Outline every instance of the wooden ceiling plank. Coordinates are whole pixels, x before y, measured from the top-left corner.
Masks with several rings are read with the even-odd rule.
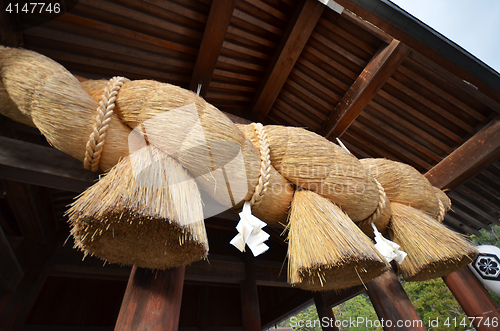
[[[466,211],[465,211],[463,207],[456,205],[452,206],[452,210],[448,212],[451,215],[461,221],[462,221],[468,225],[475,228],[482,228],[486,230],[487,231],[492,231],[491,227],[488,225],[480,221],[472,216]]]
[[[371,154],[371,157],[381,157],[386,158],[390,160],[402,162],[397,157],[382,149],[380,147],[361,137],[357,134],[351,131],[347,131],[340,140],[348,139],[351,144],[355,145],[355,142],[362,144],[363,148],[367,149],[372,153],[377,153],[378,155]]]
[[[324,28],[348,41],[358,48],[369,54],[374,54],[377,50],[377,48],[370,45],[361,39],[360,39],[355,35],[341,27],[337,23],[336,25],[337,21],[329,20],[326,18],[322,18],[319,22],[320,25],[324,27]],[[392,40],[392,38],[388,41]]]
[[[360,27],[364,30],[368,32],[379,39],[388,44],[393,40],[393,37],[387,33],[365,20],[351,12],[346,10],[342,11],[342,17],[346,18],[349,21]]]
[[[10,244],[1,227],[0,228],[0,292],[5,291],[10,292],[14,292],[17,286],[21,280],[24,275],[24,273]]]
[[[71,63],[79,65],[85,65],[95,67],[101,70],[104,69],[113,71],[116,74],[124,75],[126,73],[133,74],[139,77],[154,77],[158,80],[181,85],[186,85],[186,82],[189,82],[189,78],[187,77],[156,69],[143,68],[138,66],[119,63],[109,60],[92,58],[74,54],[69,54],[64,52],[44,49],[37,47],[32,47],[30,48],[57,61],[66,67],[66,63]]]
[[[426,173],[425,175],[433,185],[442,189],[446,188],[452,189],[462,182],[466,180],[476,173],[485,168],[500,157],[500,116],[497,116],[482,129],[439,163]]]
[[[492,202],[484,197],[478,193],[477,188],[477,187],[466,182],[466,183],[457,188],[459,190],[471,198],[488,208],[494,211],[498,214],[500,214],[500,206]]]
[[[143,24],[153,25],[158,29],[163,29],[172,33],[176,33],[187,38],[191,38],[197,40],[201,39],[202,35],[202,32],[186,27],[177,24],[141,11],[135,10],[133,8],[114,3],[97,0],[80,0],[79,3],[94,7],[96,12],[106,11],[110,13],[109,16],[118,15],[128,18],[121,25],[125,24],[129,20],[139,21]]]
[[[203,98],[205,96],[214,73],[215,68],[233,13],[237,0],[214,0],[211,7],[200,48],[189,86],[190,90],[197,91],[198,84],[202,84],[200,94]]]
[[[15,13],[15,11],[9,14],[5,11],[3,11],[4,7],[0,5],[1,10],[0,15],[0,45],[12,47],[20,47],[24,44],[22,32],[20,28],[20,22],[19,13]],[[7,5],[7,3],[2,1],[2,5],[3,4]]]
[[[395,142],[376,131],[363,124],[359,121],[352,122],[352,127],[357,129],[368,134],[372,137],[374,141],[378,141],[380,145],[384,146],[389,149],[393,151],[402,158],[406,160],[405,162],[415,167],[418,165],[421,168],[428,170],[432,168],[432,165],[421,159],[415,155],[399,145]]]
[[[390,77],[409,52],[410,50],[407,46],[394,39],[389,45],[380,48],[378,52],[373,57],[331,114],[329,118],[322,127],[321,134],[327,138],[332,135],[341,136],[347,129]]]
[[[379,104],[375,101],[371,101],[363,113],[369,112],[376,113],[378,112],[382,114],[402,126],[406,129],[414,133],[429,143],[444,151],[447,155],[454,151],[452,148],[430,134],[420,128],[414,124],[400,117],[396,114],[394,112],[390,111],[383,106]]]
[[[302,57],[298,59],[297,63],[299,63],[324,79],[329,83],[331,84],[345,93],[349,88],[349,85],[341,81],[329,73],[328,73],[303,57]],[[333,87],[329,87],[331,88],[329,89],[333,91]]]
[[[385,132],[390,134],[397,139],[398,139],[404,144],[402,145],[407,145],[437,162],[440,162],[443,158],[429,150],[415,141],[408,137],[404,134],[385,123],[379,120],[366,112],[362,112],[360,115],[360,118],[363,118],[374,124],[378,127]]]
[[[103,22],[72,14],[73,13],[65,13],[56,20],[49,22],[56,25],[55,21],[62,26],[62,22],[71,23],[82,33],[90,35],[94,31],[101,32],[101,36],[106,38],[105,34],[108,34],[113,37],[113,41],[119,41],[124,44],[132,47],[141,48],[159,53],[162,51],[171,50],[190,55],[196,55],[198,50],[190,46],[184,45],[136,31]],[[73,27],[71,25],[65,24],[66,29],[69,31],[73,31]],[[90,27],[87,29],[82,29],[82,27]],[[110,41],[111,37],[105,40]]]
[[[267,116],[279,93],[286,81],[309,38],[321,16],[324,10],[325,6],[316,0],[305,0],[298,9],[294,16],[271,65],[270,68],[259,89],[252,107],[252,115],[256,120],[261,121]]]
[[[410,55],[409,58],[423,66],[435,74],[440,76],[456,88],[466,94],[471,94],[475,98],[490,108],[500,114],[500,104],[481,92],[477,87],[473,86],[463,79],[458,77],[437,64],[430,59],[417,52],[413,51]]]
[[[44,187],[36,187],[24,183],[8,180],[1,180],[6,193],[6,198],[18,224],[24,238],[31,241],[41,244],[47,244],[55,234],[57,227],[51,198],[49,189]]]
[[[325,64],[329,66],[340,74],[335,73],[335,76],[337,76],[345,81],[349,81],[350,78],[353,83],[358,76],[358,74],[343,64],[339,63],[338,59],[334,59],[335,52],[327,53],[329,49],[325,46],[318,42],[311,39],[307,45],[304,48],[303,56],[312,62],[324,68]],[[349,79],[347,79],[341,76],[344,75]],[[319,47],[326,48],[320,50]],[[349,86],[353,84],[350,82]]]
[[[444,224],[445,223],[452,223],[456,228],[460,229],[468,234],[474,234],[481,237],[481,233],[475,228],[473,228],[467,224],[458,220],[454,217],[448,213],[445,216]]]
[[[455,201],[460,204],[471,210],[492,223],[493,223],[500,226],[500,221],[498,217],[495,217],[489,214],[475,204],[471,202],[469,202],[465,196],[464,197],[465,193],[461,193],[461,189],[457,189],[448,193],[449,196],[452,200],[452,209],[453,209],[455,205],[454,203]]]
[[[471,107],[434,84],[418,74],[403,65],[398,70],[403,74],[421,85],[447,101],[471,116],[475,118],[479,121],[482,121],[486,119],[486,117]]]
[[[66,51],[71,51],[83,54],[75,49],[82,50],[93,56],[103,56],[111,60],[116,60],[120,59],[120,62],[136,64],[157,69],[167,69],[175,72],[178,68],[192,70],[194,65],[188,61],[183,59],[170,57],[124,45],[109,42],[94,38],[67,32],[62,30],[57,30],[50,28],[46,28],[55,25],[50,23],[43,26],[35,27],[26,30],[25,35],[49,40],[57,42],[58,46]]]
[[[418,110],[407,104],[396,97],[387,92],[383,90],[379,90],[378,96],[379,96],[391,103],[397,108],[401,110],[415,118],[423,122],[430,127],[434,129],[438,132],[448,137],[456,143],[461,144],[464,142],[464,139],[441,124],[428,117],[424,114]]]
[[[411,88],[401,82],[409,78],[399,73],[395,73],[394,77],[388,80],[388,84],[389,84],[406,95],[408,97],[416,101],[423,106],[424,109],[429,110],[430,113],[439,115],[446,120],[469,133],[474,133],[474,127],[468,123],[461,119],[456,116],[425,97],[417,90],[415,85]],[[410,83],[406,82],[406,84],[414,84],[411,80]]]

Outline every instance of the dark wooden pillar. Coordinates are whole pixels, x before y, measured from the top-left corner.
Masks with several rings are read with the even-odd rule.
[[[177,331],[178,329],[183,287],[185,270],[185,267],[174,268],[163,271],[152,271],[134,266],[131,273],[118,318],[115,328],[116,331],[130,330],[141,331],[157,330],[160,331]]]
[[[322,327],[322,331],[338,331],[338,329],[335,325],[335,317],[331,308],[326,305],[324,300],[323,293],[319,292],[315,292],[313,296],[314,301],[317,311]]]
[[[245,265],[245,279],[240,283],[242,307],[243,330],[248,331],[261,331],[261,321],[257,287],[255,279],[254,257],[251,252],[247,250],[244,255]]]
[[[366,284],[368,294],[381,323],[385,331],[392,330],[426,330],[423,323],[401,285],[396,274],[390,270]]]
[[[472,317],[476,317],[472,322],[476,329],[480,331],[500,330],[500,308],[480,282],[469,269],[465,267],[446,276],[442,277],[445,282],[463,309],[467,316]],[[494,323],[491,321],[497,321]]]

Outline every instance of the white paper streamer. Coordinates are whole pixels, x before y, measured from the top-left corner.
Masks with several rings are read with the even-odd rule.
[[[394,259],[400,266],[407,255],[407,253],[398,249],[401,246],[383,237],[374,224],[372,223],[372,227],[374,231],[376,244],[375,243],[375,248],[382,254],[389,264]]]
[[[245,250],[245,245],[248,245],[254,256],[258,256],[268,250],[269,248],[264,242],[269,239],[269,235],[261,229],[267,224],[251,214],[251,207],[249,202],[245,201],[242,212],[239,213],[240,217],[240,221],[236,227],[238,234],[229,242],[243,253]]]

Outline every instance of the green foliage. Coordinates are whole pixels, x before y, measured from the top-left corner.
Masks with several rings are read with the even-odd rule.
[[[427,329],[435,331],[446,330],[474,330],[462,309],[441,278],[419,282],[409,282],[401,281],[403,287]],[[363,317],[365,321],[377,321],[378,319],[369,299],[366,295],[360,295],[333,308],[335,317],[338,322],[355,320],[359,317]],[[291,326],[297,331],[321,331],[320,321],[315,306],[312,305],[281,322],[278,326]],[[474,244],[488,244],[500,247],[500,226],[494,225],[491,231],[480,230],[481,236],[472,235],[471,239]],[[368,327],[364,324],[354,326],[337,326],[342,331],[352,330],[371,331],[380,331],[383,327]],[[500,304],[500,297],[491,294],[494,299]],[[309,323],[304,322],[302,326],[298,326],[298,321],[309,321]]]
[[[379,326],[370,326],[369,322],[374,322],[379,320],[374,309],[367,295],[361,294],[333,308],[335,318],[341,323],[346,320],[344,326],[340,325],[338,328],[343,331],[351,330],[370,331],[378,331],[383,329],[378,323],[374,324]],[[364,319],[363,323],[356,324],[356,327],[350,326],[346,326],[348,321],[352,321],[357,320],[358,317],[363,317]]]
[[[366,323],[356,324],[356,326],[352,326],[351,321],[357,321],[357,317],[363,317],[365,321],[378,321],[378,318],[367,296],[363,294],[355,297],[333,308],[334,315],[337,321],[339,330],[344,331],[354,330],[358,331],[378,331],[382,330],[382,327],[371,327],[366,325]],[[315,306],[311,305],[283,321],[277,325],[283,327],[287,326],[292,327],[297,331],[321,331],[321,322],[318,316]],[[344,320],[344,326],[341,325]],[[301,323],[298,321],[304,321]]]
[[[425,326],[429,327],[432,322],[432,330],[471,330],[470,323],[462,309],[448,288],[444,283],[441,278],[431,280],[418,282],[408,282],[402,281],[402,285]],[[447,320],[449,324],[445,325]]]
[[[470,236],[472,242],[479,245],[480,244],[484,244],[495,245],[500,248],[500,237],[499,239],[500,231],[500,226],[496,225],[492,225],[492,231],[487,231],[483,229],[480,229],[481,236],[473,235]]]

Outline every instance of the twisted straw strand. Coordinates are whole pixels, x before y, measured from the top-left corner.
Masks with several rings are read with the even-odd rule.
[[[267,139],[267,135],[262,124],[258,123],[251,123],[252,127],[259,140],[260,161],[260,173],[258,183],[255,188],[254,192],[250,201],[251,206],[256,206],[260,204],[264,196],[268,186],[271,171],[270,150],[269,144]]]
[[[374,179],[378,187],[379,191],[379,202],[375,211],[366,219],[358,223],[361,226],[368,224],[368,225],[372,223],[378,218],[385,208],[386,204],[386,198],[387,200],[386,194],[381,184],[375,179]]]
[[[105,142],[107,132],[115,104],[117,93],[127,79],[123,77],[112,77],[105,89],[102,98],[97,108],[97,113],[94,127],[87,143],[85,157],[83,163],[85,169],[93,171],[97,171],[99,166],[100,159]]]

